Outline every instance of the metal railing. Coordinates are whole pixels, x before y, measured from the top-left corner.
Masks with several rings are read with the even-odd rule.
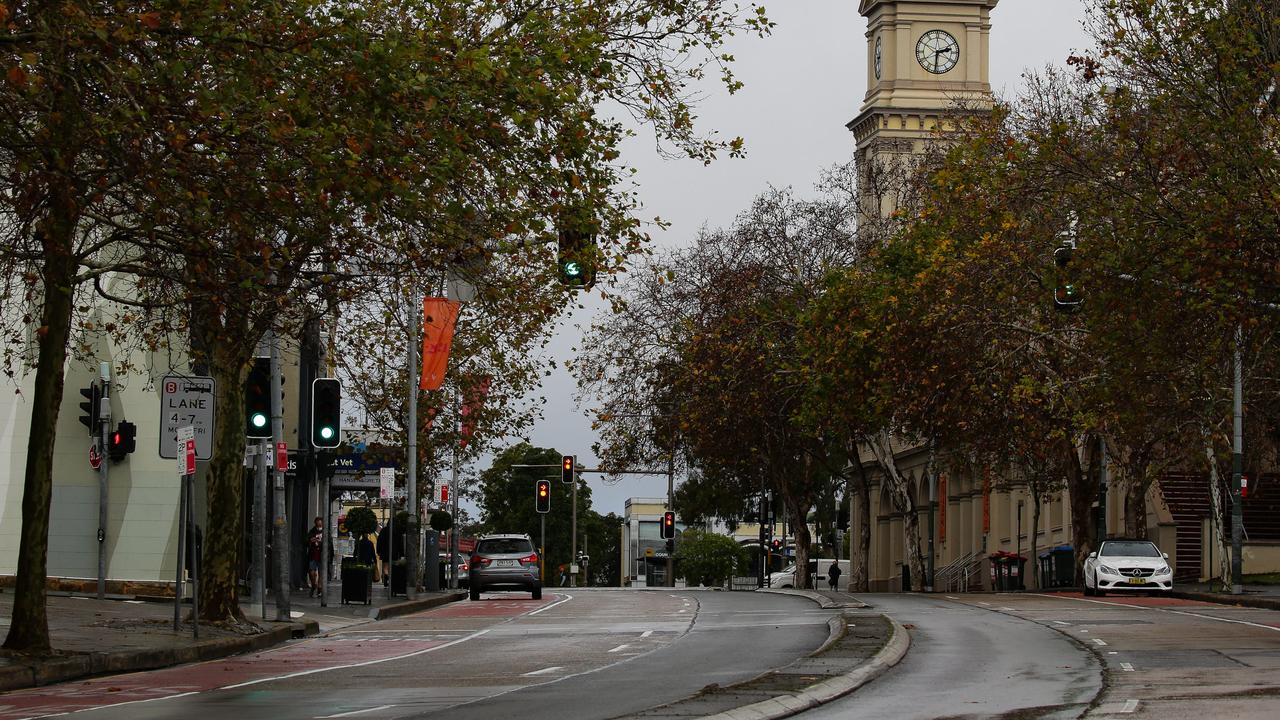
[[[981,551],[975,551],[959,558],[935,572],[934,587],[947,592],[967,592],[982,569],[982,565],[985,556]]]

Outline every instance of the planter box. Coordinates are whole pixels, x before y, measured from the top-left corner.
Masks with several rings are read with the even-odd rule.
[[[370,568],[360,567],[345,567],[341,570],[342,604],[355,603],[363,603],[367,605],[371,603],[371,596],[372,574]]]

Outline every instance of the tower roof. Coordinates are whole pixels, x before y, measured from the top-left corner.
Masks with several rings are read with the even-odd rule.
[[[864,16],[869,15],[877,6],[887,4],[911,3],[914,2],[918,4],[924,2],[933,4],[954,5],[982,5],[990,8],[994,8],[1000,0],[860,0],[859,9],[859,13]]]

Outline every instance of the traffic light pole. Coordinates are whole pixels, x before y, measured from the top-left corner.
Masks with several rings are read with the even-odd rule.
[[[108,446],[110,427],[110,363],[102,362],[99,367],[99,376],[102,387],[99,409],[97,440],[101,459],[98,470],[99,478],[99,519],[97,536],[98,544],[98,558],[97,597],[100,601],[105,596],[106,558],[105,550],[108,509],[108,475],[109,471]]]
[[[578,487],[577,476],[575,472],[573,479],[571,494],[571,502],[572,506],[571,517],[571,543],[570,570],[574,570],[577,566],[577,539],[576,528],[577,524],[578,494]],[[577,587],[577,572],[569,572],[569,587]]]
[[[286,506],[285,471],[279,469],[279,458],[273,454],[274,463],[270,470],[273,478],[274,518],[274,551],[277,575],[276,582],[276,621],[281,622],[291,622],[290,537]],[[269,330],[267,334],[270,356],[270,375],[272,443],[277,453],[283,441],[283,424],[281,368],[278,345],[274,332]]]
[[[421,325],[419,296],[414,292],[410,299],[410,313],[407,343],[407,408],[406,429],[407,433],[406,452],[406,483],[407,507],[411,518],[418,520],[409,524],[406,543],[407,563],[407,575],[406,592],[409,599],[415,599],[420,572],[418,556],[421,521],[417,490],[417,434],[418,368],[418,333]]]
[[[1230,491],[1232,502],[1232,525],[1231,594],[1241,594],[1243,590],[1242,581],[1242,530],[1243,526],[1241,488],[1243,441],[1242,380],[1243,365],[1241,352],[1242,338],[1241,328],[1237,326],[1235,338],[1233,393],[1233,432],[1232,477]]]

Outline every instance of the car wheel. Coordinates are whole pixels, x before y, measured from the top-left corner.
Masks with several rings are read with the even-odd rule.
[[[542,588],[538,587],[539,588],[535,588],[531,591],[532,599],[537,600],[542,599]]]
[[[471,601],[478,601],[480,598],[480,588],[477,586],[473,586],[469,588],[469,595]]]
[[[1098,597],[1104,597],[1106,593],[1103,591],[1098,582],[1096,572],[1095,573],[1095,584],[1094,595]]]
[[[1083,588],[1083,592],[1084,596],[1089,597],[1094,596],[1094,589],[1088,585],[1087,576],[1086,577]]]

